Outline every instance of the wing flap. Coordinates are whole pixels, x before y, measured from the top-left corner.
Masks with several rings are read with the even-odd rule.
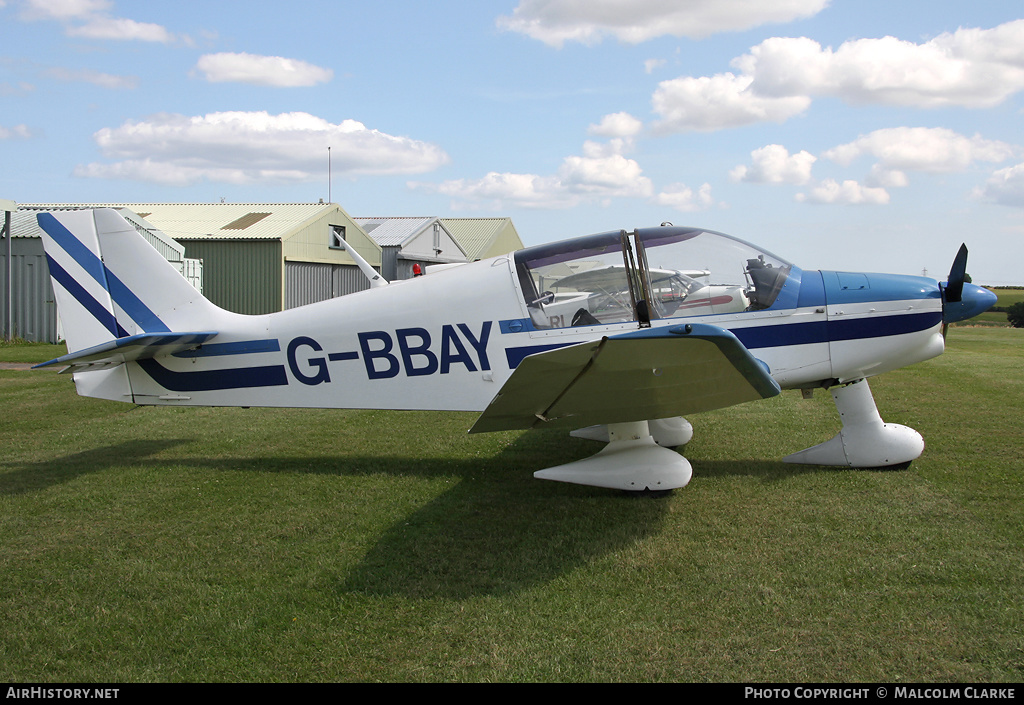
[[[764,365],[752,355],[731,332],[713,325],[691,324],[680,326],[642,330],[536,354],[525,358],[472,427],[471,433],[550,426],[577,428],[594,424],[615,423],[693,414],[777,395],[781,390]]]
[[[195,348],[215,336],[217,332],[201,332],[161,333],[141,334],[120,338],[72,353],[35,365],[33,369],[59,365],[66,365],[61,373],[111,368],[129,361],[157,357]]]

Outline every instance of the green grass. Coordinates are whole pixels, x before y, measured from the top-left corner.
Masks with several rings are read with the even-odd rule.
[[[991,289],[997,296],[998,300],[996,305],[1002,307],[1007,307],[1019,302],[1024,301],[1024,288],[993,288]]]
[[[1009,326],[1006,311],[989,311],[967,321],[951,324],[955,326],[981,326],[985,327],[1000,326]],[[1024,300],[1024,288],[991,288],[990,290],[997,295],[997,301],[995,307],[1004,309],[1014,304]]]
[[[64,344],[54,345],[48,344],[32,343],[20,340],[13,341],[0,341],[0,362],[29,363],[35,364],[48,361],[65,354],[67,350]]]
[[[778,681],[1015,682],[1024,677],[1024,520],[1020,420],[1024,411],[1024,333],[1010,329],[951,329],[945,356],[871,380],[884,419],[918,428],[928,442],[925,454],[906,471],[857,471],[785,465],[778,458],[834,435],[840,424],[827,391],[806,402],[796,393],[693,417],[697,435],[685,451],[695,468],[692,484],[661,500],[633,499],[611,491],[533,480],[533,470],[592,454],[599,446],[550,432],[467,435],[473,415],[405,412],[142,408],[75,397],[70,379],[49,372],[0,371],[2,460],[0,464],[0,675],[11,681]]]

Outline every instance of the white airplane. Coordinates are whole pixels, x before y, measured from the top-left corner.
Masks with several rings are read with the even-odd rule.
[[[689,442],[693,429],[683,416],[776,395],[783,389],[830,388],[844,426],[833,439],[784,458],[788,462],[857,467],[900,466],[920,456],[925,444],[916,430],[881,421],[866,378],[942,354],[945,325],[977,315],[996,303],[993,293],[964,281],[967,250],[961,247],[946,283],[910,276],[804,270],[738,239],[702,229],[667,226],[603,233],[531,248],[389,284],[350,250],[374,286],[365,291],[277,313],[252,316],[224,311],[205,299],[113,209],[39,213],[52,281],[70,353],[37,367],[64,365],[81,395],[145,405],[459,410],[480,412],[470,432],[556,427],[608,443],[596,456],[536,472],[535,477],[630,491],[658,492],[685,486],[693,474],[689,462],[672,448]]]

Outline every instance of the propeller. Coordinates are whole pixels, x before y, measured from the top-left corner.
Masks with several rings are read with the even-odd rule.
[[[968,250],[965,244],[961,244],[960,248],[955,258],[950,271],[944,291],[946,301],[953,303],[961,301],[962,297],[963,287],[966,274],[966,266],[968,254]]]
[[[939,284],[942,298],[942,318],[943,322],[942,335],[946,335],[949,323],[967,320],[984,312],[997,303],[997,295],[985,288],[966,281],[967,246],[962,245],[954,260],[947,282]]]
[[[947,304],[960,302],[962,299],[964,282],[966,274],[966,266],[968,254],[968,250],[965,243],[962,243],[954,260],[945,285],[942,289],[944,314]],[[946,339],[949,323],[945,315],[942,330],[942,337]]]

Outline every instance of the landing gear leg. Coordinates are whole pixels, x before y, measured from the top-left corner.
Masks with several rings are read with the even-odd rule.
[[[658,445],[669,448],[675,448],[679,446],[685,446],[693,437],[693,425],[683,417],[669,417],[671,418],[653,419],[648,421],[650,434]],[[570,436],[607,443],[610,439],[607,425],[595,425],[570,432]]]
[[[906,466],[923,453],[924,439],[914,430],[903,425],[883,423],[866,380],[861,379],[849,384],[834,388],[831,392],[843,423],[843,429],[831,440],[785,457],[783,461],[792,463],[866,468],[900,466]]]

